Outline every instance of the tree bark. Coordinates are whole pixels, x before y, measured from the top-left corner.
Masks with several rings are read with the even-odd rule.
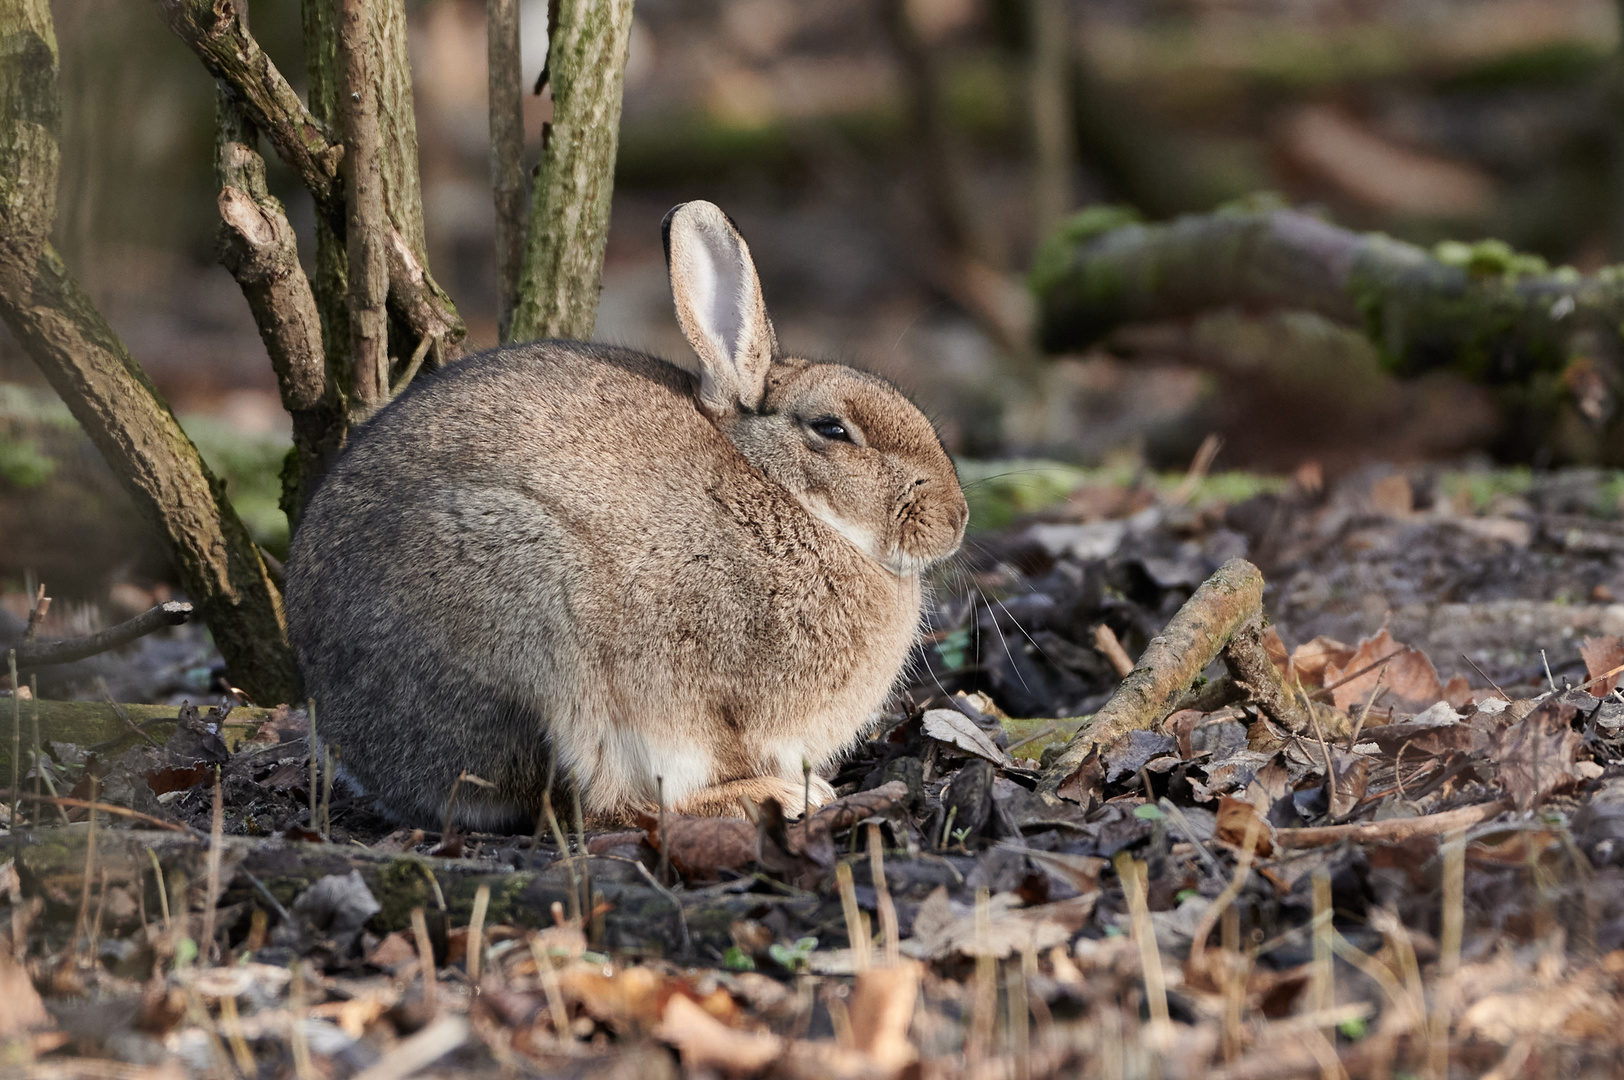
[[[633,11],[633,0],[561,0],[555,25],[549,26],[549,70],[555,112],[534,185],[519,294],[507,340],[522,341],[544,338],[587,339],[595,326],[618,143],[624,73]]]
[[[323,246],[323,233],[343,251],[345,203],[340,168],[343,151],[330,134],[339,128],[336,97],[339,80],[333,0],[305,0],[304,19],[311,106],[308,110],[248,30],[243,0],[156,0],[169,26],[242,104],[250,118],[315,198],[318,220],[318,300],[323,300],[336,273],[340,302],[348,289],[337,258]],[[381,56],[377,84],[382,129],[385,204],[390,226],[387,242],[390,311],[413,337],[412,347],[425,336],[435,337],[436,362],[455,360],[467,331],[450,300],[427,273],[417,168],[417,147],[401,0],[382,0],[369,6],[371,33]],[[342,307],[332,310],[322,306],[329,364],[342,363],[348,354],[334,351],[333,330],[347,343],[348,319]]]
[[[265,183],[264,162],[255,148],[258,133],[234,99],[222,90],[218,95],[216,164],[221,222],[219,241],[220,261],[236,279],[247,300],[277,377],[281,401],[292,417],[295,464],[284,472],[283,508],[294,525],[305,501],[307,479],[319,476],[343,443],[346,421],[337,390],[328,379],[319,312],[310,285],[298,258],[295,234],[280,202],[270,195]]]
[[[280,701],[294,698],[294,671],[279,598],[250,534],[230,506],[223,485],[213,476],[153,386],[59,258],[48,238],[54,222],[59,150],[56,140],[60,114],[55,37],[46,0],[0,0],[0,313],[88,434],[149,523],[165,538],[185,590],[208,623],[236,682],[259,701]]]
[[[338,0],[339,30],[337,40],[343,78],[338,100],[345,147],[346,244],[351,367],[351,416],[358,423],[388,399],[390,365],[386,314],[387,272],[383,232],[384,202],[378,83],[378,56],[370,37],[369,9],[378,6],[375,0]]]
[[[1185,603],[1162,632],[1152,639],[1132,670],[1105,705],[1073,735],[1060,755],[1046,768],[1037,791],[1052,797],[1097,746],[1102,750],[1129,731],[1150,729],[1168,716],[1179,699],[1232,638],[1260,616],[1264,583],[1261,573],[1252,563],[1234,558],[1218,569]]]
[[[496,244],[498,275],[498,328],[501,341],[509,338],[523,268],[527,217],[523,119],[519,0],[487,0],[488,30],[488,104],[491,151],[491,177],[496,216]]]
[[[1040,333],[1043,347],[1051,352],[1081,349],[1127,323],[1185,318],[1226,306],[1303,309],[1366,331],[1394,372],[1409,375],[1447,366],[1483,383],[1515,383],[1565,369],[1576,333],[1616,335],[1624,316],[1624,279],[1610,269],[1587,278],[1568,268],[1550,271],[1535,257],[1517,255],[1497,242],[1440,245],[1433,253],[1378,233],[1355,234],[1303,213],[1286,210],[1190,215],[1159,225],[1129,223],[1106,207],[1079,213],[1052,237],[1035,260],[1030,282],[1041,306]]]

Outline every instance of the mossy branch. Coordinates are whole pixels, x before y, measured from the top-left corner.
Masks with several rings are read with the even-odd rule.
[[[558,17],[549,29],[549,70],[554,110],[533,189],[524,262],[508,341],[523,341],[544,338],[587,339],[595,326],[618,145],[624,73],[632,20],[633,0],[564,0],[554,5]]]
[[[1047,352],[1081,349],[1128,323],[1187,318],[1220,307],[1302,309],[1366,331],[1394,372],[1409,375],[1446,367],[1485,383],[1513,383],[1565,368],[1576,332],[1616,333],[1624,315],[1624,275],[1612,268],[1587,277],[1565,267],[1552,271],[1538,257],[1519,255],[1497,240],[1475,244],[1445,243],[1430,251],[1375,233],[1356,233],[1292,210],[1230,211],[1184,216],[1163,224],[1143,224],[1116,208],[1091,208],[1064,224],[1037,255],[1030,283],[1041,307],[1040,338]]]

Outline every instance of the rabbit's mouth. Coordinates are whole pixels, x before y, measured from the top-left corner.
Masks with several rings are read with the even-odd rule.
[[[842,518],[822,499],[804,498],[802,503],[813,516],[836,532],[864,554],[899,578],[919,575],[957,549],[957,536],[946,550],[940,550],[940,545],[929,544],[917,529],[901,529],[897,536],[881,540],[871,529]]]

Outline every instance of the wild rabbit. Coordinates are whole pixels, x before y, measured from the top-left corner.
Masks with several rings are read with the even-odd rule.
[[[300,668],[317,706],[319,739],[339,747],[343,770],[388,814],[407,824],[439,826],[457,776],[466,769],[494,786],[460,785],[453,816],[463,827],[505,830],[536,819],[549,784],[574,786],[589,816],[620,817],[657,802],[688,814],[738,814],[771,796],[796,813],[803,802],[803,761],[818,770],[836,761],[883,706],[919,633],[922,571],[956,551],[969,513],[952,464],[926,417],[889,383],[849,367],[780,356],[752,260],[733,224],[714,204],[690,201],[667,215],[663,234],[677,316],[697,358],[677,364],[625,349],[567,341],[539,342],[481,353],[422,379],[357,430],[309,503],[287,561],[286,613]],[[814,806],[834,796],[827,781],[812,777]]]

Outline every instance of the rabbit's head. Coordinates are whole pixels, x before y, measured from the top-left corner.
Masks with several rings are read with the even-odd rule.
[[[792,495],[806,510],[898,576],[916,574],[958,549],[969,514],[953,465],[929,421],[905,396],[881,378],[841,365],[780,356],[749,250],[727,215],[711,203],[698,201],[678,205],[664,220],[664,239],[676,313],[698,362],[678,362],[698,378],[698,407],[753,465]]]

